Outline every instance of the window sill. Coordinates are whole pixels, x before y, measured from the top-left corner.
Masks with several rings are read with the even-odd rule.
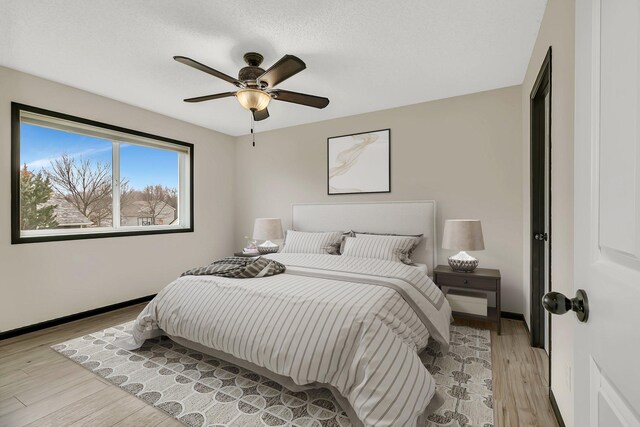
[[[87,229],[69,230],[44,230],[21,232],[19,236],[12,236],[12,244],[75,240],[92,239],[115,237],[136,236],[178,233],[190,232],[194,231],[193,227],[169,226],[132,226],[130,227],[123,227],[117,230],[112,228],[96,229],[90,232],[84,231]]]

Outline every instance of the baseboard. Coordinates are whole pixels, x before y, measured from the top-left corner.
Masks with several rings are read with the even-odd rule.
[[[0,341],[10,338],[33,332],[55,326],[93,316],[134,305],[150,301],[156,295],[154,294],[139,298],[118,303],[78,313],[26,326],[14,329],[8,331],[0,332]]]
[[[517,313],[505,311],[501,311],[501,317],[503,318],[515,320],[519,320],[524,321],[524,315],[520,313]]]
[[[551,406],[559,426],[560,427],[565,427],[565,424],[558,406],[554,395],[552,390],[550,390],[550,394],[549,395]]]

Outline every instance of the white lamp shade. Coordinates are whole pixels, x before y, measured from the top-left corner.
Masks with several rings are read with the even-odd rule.
[[[283,238],[283,233],[281,219],[279,218],[257,218],[254,224],[253,239],[258,240],[274,240]]]
[[[467,251],[484,250],[484,243],[482,229],[480,220],[446,220],[444,228],[442,245],[443,249],[463,251]]]

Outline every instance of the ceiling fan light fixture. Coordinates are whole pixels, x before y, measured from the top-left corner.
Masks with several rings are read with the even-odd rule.
[[[271,96],[267,93],[263,91],[257,89],[249,88],[244,88],[246,89],[241,89],[236,92],[236,96],[239,102],[242,106],[244,108],[251,111],[260,111],[266,108],[271,100]]]
[[[185,56],[173,56],[176,61],[229,83],[239,88],[234,92],[226,92],[188,98],[184,99],[185,102],[196,103],[235,96],[243,108],[252,112],[252,121],[261,121],[270,117],[268,106],[272,98],[279,101],[321,109],[326,107],[329,103],[329,99],[322,97],[279,89],[277,86],[284,81],[304,70],[307,65],[300,59],[293,55],[285,55],[265,71],[260,66],[263,59],[262,55],[254,52],[249,52],[243,56],[247,65],[238,72],[238,79]]]

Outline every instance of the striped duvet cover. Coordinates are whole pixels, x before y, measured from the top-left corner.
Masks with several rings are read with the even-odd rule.
[[[137,318],[129,349],[139,347],[146,339],[162,334],[187,340],[293,380],[298,385],[327,386],[351,406],[345,409],[357,426],[416,426],[426,421],[426,412],[434,410],[435,381],[421,363],[417,354],[425,347],[430,336],[448,347],[451,310],[444,296],[423,271],[398,262],[320,254],[274,254],[267,256],[286,265],[288,270],[283,274],[264,278],[238,279],[208,276],[184,276],[171,283],[154,298]]]

